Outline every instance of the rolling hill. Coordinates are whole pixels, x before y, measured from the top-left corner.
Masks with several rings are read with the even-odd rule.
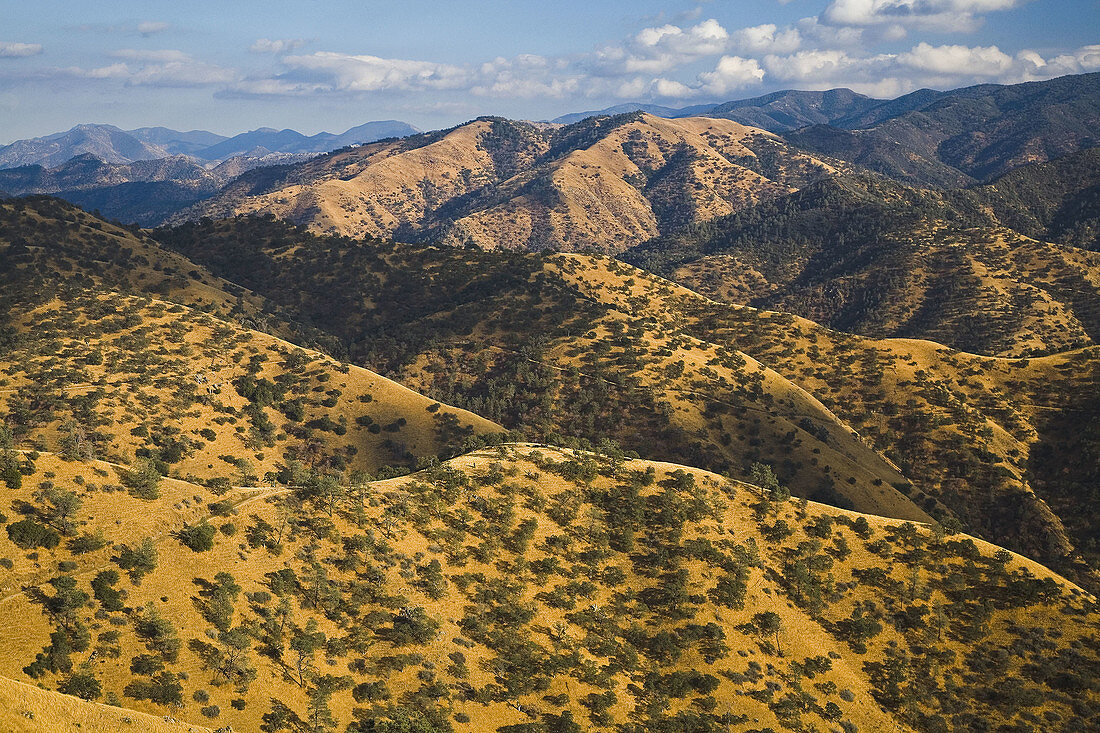
[[[1100,145],[1096,132],[1100,123],[1100,72],[1013,85],[982,85],[937,93],[921,90],[835,124],[810,126],[784,135],[787,141],[814,154],[838,157],[910,184],[952,186],[989,181],[1023,165],[1052,160]]]
[[[1017,360],[983,357],[912,339],[876,340],[839,333],[794,316],[716,302],[635,268],[601,257],[427,248],[313,235],[270,218],[199,223],[156,233],[163,245],[270,299],[299,320],[328,330],[346,356],[436,398],[468,409],[539,440],[560,444],[570,436],[591,447],[605,438],[652,458],[708,468],[746,480],[753,463],[771,464],[793,493],[909,520],[934,516],[1087,578],[1075,552],[1095,553],[1091,524],[1098,506],[1091,497],[1073,509],[1069,497],[1089,480],[1088,453],[1075,453],[1063,424],[1089,412],[1076,398],[1095,389],[1097,350],[1092,346],[1039,359]],[[1029,462],[1031,446],[1042,446],[1043,461]]]
[[[984,358],[921,340],[858,338],[788,314],[722,303],[606,256],[448,248],[315,234],[269,216],[198,222],[149,234],[111,224],[56,199],[34,197],[0,202],[0,274],[3,297],[0,470],[8,501],[0,521],[0,607],[18,623],[0,629],[0,692],[17,695],[15,731],[49,711],[51,725],[154,725],[272,731],[297,729],[571,731],[616,725],[630,731],[825,728],[919,730],[996,725],[1075,731],[1097,725],[1100,657],[1095,596],[1098,547],[1094,420],[1100,356],[1095,345],[1031,359]],[[60,703],[43,691],[20,695],[17,679],[69,694]],[[289,341],[323,347],[351,364]]]
[[[1021,167],[985,186],[977,187],[975,191],[983,202],[987,202],[997,218],[1007,226],[1030,237],[1100,252],[1100,148],[1094,148],[1045,163]]]
[[[176,274],[181,258],[57,201],[23,199],[4,206],[5,231],[20,244],[7,247],[2,259],[5,273],[5,352],[0,369],[7,424],[21,444],[45,451],[64,445],[67,456],[98,457],[178,476],[212,476],[254,483],[289,460],[372,473],[384,467],[412,466],[420,459],[459,452],[469,439],[504,432],[499,426],[470,413],[448,407],[364,369],[343,365],[324,355],[241,325],[247,323],[279,330],[277,316],[263,314],[264,303],[189,263]],[[39,226],[44,217],[68,226],[64,247]],[[33,278],[32,273],[69,272],[69,277]],[[98,279],[89,278],[87,269],[97,269]],[[299,335],[291,326],[283,326],[284,333]]]
[[[0,671],[149,713],[243,730],[349,726],[354,730],[579,730],[617,725],[633,730],[718,730],[840,725],[866,730],[904,730],[986,723],[1081,731],[1097,723],[1096,676],[1100,670],[1095,599],[1037,564],[973,539],[800,501],[697,469],[524,444],[473,453],[408,477],[352,487],[333,496],[303,486],[207,502],[199,485],[171,485],[160,501],[191,501],[155,531],[137,522],[109,529],[114,548],[75,554],[64,545],[37,551],[49,579],[0,600],[8,617],[24,620],[20,633],[0,632]],[[115,468],[39,454],[27,482],[71,484],[84,475],[69,524],[93,524],[99,511],[168,515],[155,503],[102,492],[99,475]],[[58,516],[41,491],[25,492],[27,517]],[[0,552],[20,556],[18,549],[7,532],[0,536]]]
[[[930,339],[967,351],[1007,357],[1054,353],[1097,343],[1100,332],[1100,260],[1096,253],[1034,240],[1002,225],[996,215],[1017,224],[1027,211],[1001,203],[1013,188],[1008,182],[970,191],[948,192],[914,188],[868,176],[840,176],[812,184],[796,193],[640,246],[622,255],[625,260],[662,274],[717,299],[795,313],[842,330],[874,336]],[[1029,230],[1041,235],[1047,232],[1034,217]],[[1028,169],[1020,169],[1011,179],[1024,179]],[[1025,195],[1037,208],[1044,199]],[[1053,222],[1052,213],[1038,213]]]
[[[694,221],[705,220],[790,191],[833,172],[830,165],[788,148],[777,136],[727,121],[700,119],[665,120],[638,112],[610,118],[589,119],[564,128],[485,117],[449,130],[342,151],[297,166],[262,169],[240,177],[215,196],[182,213],[173,221],[264,212],[309,226],[312,231],[353,236],[392,236],[405,241],[433,241],[486,248],[619,251],[662,232],[674,231]]]

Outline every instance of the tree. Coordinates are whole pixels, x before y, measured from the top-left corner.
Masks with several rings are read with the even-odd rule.
[[[34,492],[34,496],[40,505],[36,512],[41,520],[53,527],[63,535],[70,536],[75,534],[76,528],[74,519],[82,505],[82,501],[73,492],[59,489],[50,482],[45,482]]]
[[[773,513],[776,509],[776,505],[785,501],[790,498],[790,490],[780,484],[778,477],[770,465],[756,462],[750,466],[749,481],[763,490]]]
[[[61,426],[62,435],[59,442],[60,456],[70,460],[81,460],[90,461],[96,457],[96,445],[88,436],[83,427],[74,420],[70,419]]]
[[[300,686],[305,687],[305,674],[313,670],[313,659],[316,651],[323,647],[326,641],[326,635],[318,629],[317,621],[311,618],[304,629],[296,627],[289,646],[297,654],[296,667]]]
[[[48,549],[52,549],[60,543],[60,535],[51,528],[43,525],[31,518],[27,518],[8,525],[6,530],[12,542],[23,549],[32,549],[40,547]]]
[[[102,692],[100,683],[92,672],[77,672],[70,675],[58,685],[58,690],[62,693],[75,696],[89,701],[98,699]]]
[[[251,648],[252,638],[244,628],[237,627],[218,633],[217,646],[198,639],[192,639],[189,643],[189,647],[201,660],[204,668],[214,671],[213,684],[219,684],[222,680],[235,685],[237,691],[244,694],[257,675],[256,670],[250,666],[248,653]]]
[[[145,607],[141,616],[135,621],[134,628],[136,634],[143,640],[150,651],[158,653],[168,662],[173,662],[177,661],[180,645],[180,641],[171,622],[159,614],[155,607],[150,603]]]
[[[350,688],[352,684],[352,678],[347,676],[340,677],[326,674],[316,677],[309,692],[306,721],[309,727],[310,733],[330,733],[334,728],[336,724],[329,706],[329,700],[336,691]]]
[[[154,500],[160,497],[160,485],[162,477],[154,461],[145,458],[135,470],[121,472],[121,478],[124,484],[130,489],[130,493],[135,497],[147,500]]]
[[[132,548],[125,544],[120,546],[117,553],[112,559],[120,568],[127,571],[132,582],[136,585],[140,584],[142,577],[156,569],[157,563],[157,551],[152,538],[146,537],[139,546]]]
[[[113,587],[119,580],[119,572],[112,570],[106,570],[99,572],[91,582],[91,587],[95,597],[105,611],[112,612],[121,611],[123,607],[123,592]]]
[[[215,527],[204,520],[197,524],[189,526],[186,526],[177,533],[177,538],[186,546],[195,552],[209,551],[213,548],[216,531]]]
[[[0,479],[13,491],[18,491],[22,485],[22,473],[20,469],[19,455],[13,450],[14,441],[12,432],[6,423],[0,422]]]
[[[57,628],[50,634],[50,642],[23,671],[31,677],[39,678],[47,672],[72,672],[71,653],[85,651],[92,640],[90,633],[80,618],[80,611],[89,600],[88,594],[77,588],[77,582],[72,576],[62,575],[48,581],[56,589],[53,596],[48,595],[39,587],[29,587],[25,591],[29,599],[40,605]]]
[[[137,700],[148,700],[163,706],[183,704],[183,691],[177,674],[165,671],[161,671],[151,680],[135,680],[129,683],[124,689],[124,694]]]
[[[767,611],[753,615],[753,623],[760,634],[766,636],[774,633],[778,655],[782,656],[779,636],[782,626],[782,620],[779,614],[771,611]]]

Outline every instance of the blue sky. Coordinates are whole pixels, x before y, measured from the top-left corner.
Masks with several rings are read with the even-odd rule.
[[[402,119],[424,129],[448,126],[487,113],[535,120],[634,100],[676,106],[749,97],[784,88],[817,89],[846,86],[877,97],[893,97],[921,87],[948,88],[983,82],[1009,83],[1100,70],[1100,0],[711,0],[707,2],[557,0],[440,0],[304,2],[225,0],[83,2],[79,0],[0,1],[0,143],[60,131],[82,122],[106,122],[125,128],[154,125],[231,134],[261,126],[292,127],[303,132],[339,131],[372,119]]]

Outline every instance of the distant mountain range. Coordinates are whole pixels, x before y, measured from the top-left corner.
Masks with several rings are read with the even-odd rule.
[[[181,132],[159,127],[125,131],[105,125],[89,125],[0,148],[0,188],[12,195],[52,194],[118,219],[150,226],[191,217],[266,212],[310,226],[314,231],[475,244],[482,247],[622,250],[790,192],[824,176],[840,172],[873,172],[914,187],[963,188],[997,181],[1010,171],[1087,151],[1100,145],[1100,73],[1009,86],[981,85],[945,92],[922,90],[891,100],[877,100],[846,89],[813,92],[783,91],[751,99],[676,109],[637,103],[560,117],[555,126],[485,117],[447,130],[418,134],[404,122],[370,122],[337,135],[262,128],[228,138],[202,131]],[[1092,209],[1097,193],[1073,180],[1025,230],[1057,241],[1095,247]],[[1018,199],[1029,185],[1025,177],[1000,194],[1006,201]],[[1083,182],[1096,176],[1074,163],[1068,169]],[[1008,222],[1012,205],[1001,202],[996,216]],[[1064,214],[1060,207],[1084,207],[1082,216]],[[1055,231],[1066,220],[1075,230]],[[307,158],[342,150],[312,162]]]
[[[708,220],[778,196],[836,172],[834,167],[792,148],[776,135],[729,121],[698,118],[670,120],[638,112],[586,120],[562,128],[497,118],[482,118],[448,130],[368,145],[319,157],[297,166],[256,169],[240,177],[216,194],[173,219],[229,217],[263,211],[307,225],[316,232],[391,237],[404,241],[432,241],[485,248],[579,250],[594,248],[615,252],[694,222]]]
[[[174,213],[216,193],[234,178],[256,167],[303,162],[314,155],[302,153],[271,153],[250,156],[238,155],[211,167],[202,164],[194,158],[181,154],[163,158],[125,163],[108,163],[90,153],[84,153],[52,168],[30,165],[0,170],[0,187],[15,196],[46,194],[57,196],[89,210],[98,210],[115,219],[144,226],[155,226]]]
[[[557,118],[554,122],[569,123],[593,115],[617,114],[638,109],[659,117],[676,118],[703,116],[728,119],[783,135],[787,141],[809,152],[846,160],[910,184],[954,187],[992,180],[1023,164],[1044,162],[1100,144],[1100,72],[1014,85],[980,85],[943,92],[923,89],[892,100],[874,99],[843,88],[820,92],[787,90],[745,100],[676,109],[638,104],[621,105],[597,112],[578,113]]]
[[[611,115],[637,111],[669,119],[699,116],[724,118],[777,133],[781,133],[815,124],[834,124],[890,102],[865,96],[848,89],[834,89],[826,91],[807,91],[785,90],[754,98],[713,104],[694,105],[681,108],[674,108],[638,103],[625,103],[601,110],[567,114],[554,119],[554,123],[571,124],[587,117]]]
[[[122,164],[186,155],[208,163],[216,163],[238,156],[261,157],[272,153],[311,154],[326,152],[351,145],[414,134],[419,131],[406,123],[392,120],[365,123],[339,134],[324,132],[310,136],[288,129],[261,128],[230,137],[199,130],[183,132],[161,127],[148,127],[125,131],[111,125],[93,124],[78,125],[67,131],[36,138],[16,141],[0,148],[0,168],[38,165],[49,168],[61,165],[77,156],[90,154],[107,163]]]

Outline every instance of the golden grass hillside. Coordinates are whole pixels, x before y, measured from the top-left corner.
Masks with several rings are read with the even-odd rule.
[[[876,340],[845,334],[787,314],[720,303],[618,261],[583,255],[517,255],[310,236],[276,220],[262,219],[198,224],[156,233],[164,245],[273,300],[284,310],[325,327],[346,346],[349,357],[445,402],[459,405],[531,437],[559,444],[568,437],[593,446],[608,438],[647,457],[700,466],[746,479],[754,463],[768,464],[796,494],[875,513],[920,520],[932,516],[1042,560],[1086,583],[1097,549],[1098,499],[1093,490],[1097,439],[1090,419],[1099,370],[1095,347],[1027,360],[983,357],[912,339]]]
[[[0,678],[0,726],[8,733],[70,733],[76,729],[85,733],[118,733],[125,731],[148,733],[210,733],[211,728],[175,721],[169,716],[154,716],[112,706],[83,701],[78,698],[38,688],[21,682]]]
[[[23,303],[41,302],[54,296],[59,288],[85,289],[99,287],[118,291],[138,293],[184,303],[214,314],[241,316],[277,331],[280,326],[261,313],[264,304],[255,295],[246,293],[175,253],[165,250],[138,230],[108,222],[64,201],[43,196],[0,201],[0,261],[2,265],[3,303],[8,309]]]
[[[5,420],[21,448],[58,451],[74,457],[99,458],[181,476],[219,477],[224,485],[257,484],[289,461],[342,471],[376,472],[386,466],[413,466],[418,459],[459,453],[469,441],[504,429],[472,413],[440,404],[374,373],[175,303],[92,289],[9,315],[9,347],[0,359],[0,398],[5,406]]]
[[[65,544],[33,551],[49,581],[2,599],[4,614],[20,623],[3,627],[0,674],[198,725],[263,731],[347,730],[502,731],[926,730],[990,725],[1025,730],[1080,731],[1100,724],[1100,646],[1096,598],[1030,561],[968,537],[788,498],[697,469],[531,445],[510,445],[471,454],[411,476],[321,491],[317,484],[195,508],[213,529],[206,544],[194,543],[178,514],[145,542],[146,527],[110,526],[110,546],[78,555]],[[101,464],[66,461],[43,454],[26,480],[32,487],[48,481],[83,500],[66,518],[78,526],[96,525],[97,502],[111,501],[117,513],[163,514],[167,507],[94,487]],[[54,504],[31,493],[29,516],[58,518]],[[6,532],[0,534],[0,557],[28,558]],[[180,483],[172,491],[201,493],[201,488]]]
[[[176,216],[176,222],[203,217],[226,218],[239,214],[270,214],[302,224],[317,233],[438,241],[486,248],[620,251],[661,233],[667,233],[778,196],[836,171],[831,165],[790,148],[776,135],[727,120],[696,118],[666,120],[641,113],[586,120],[564,128],[485,117],[446,131],[339,151],[293,167],[247,174],[213,197]]]
[[[623,255],[624,260],[666,276],[714,299],[798,314],[837,329],[877,338],[896,337],[930,339],[964,351],[1004,357],[1042,356],[1094,344],[1100,336],[1100,257],[1098,253],[1033,239],[1004,226],[1001,220],[1017,222],[983,200],[981,192],[925,190],[864,176],[840,176],[817,182],[787,196],[641,245]]]

